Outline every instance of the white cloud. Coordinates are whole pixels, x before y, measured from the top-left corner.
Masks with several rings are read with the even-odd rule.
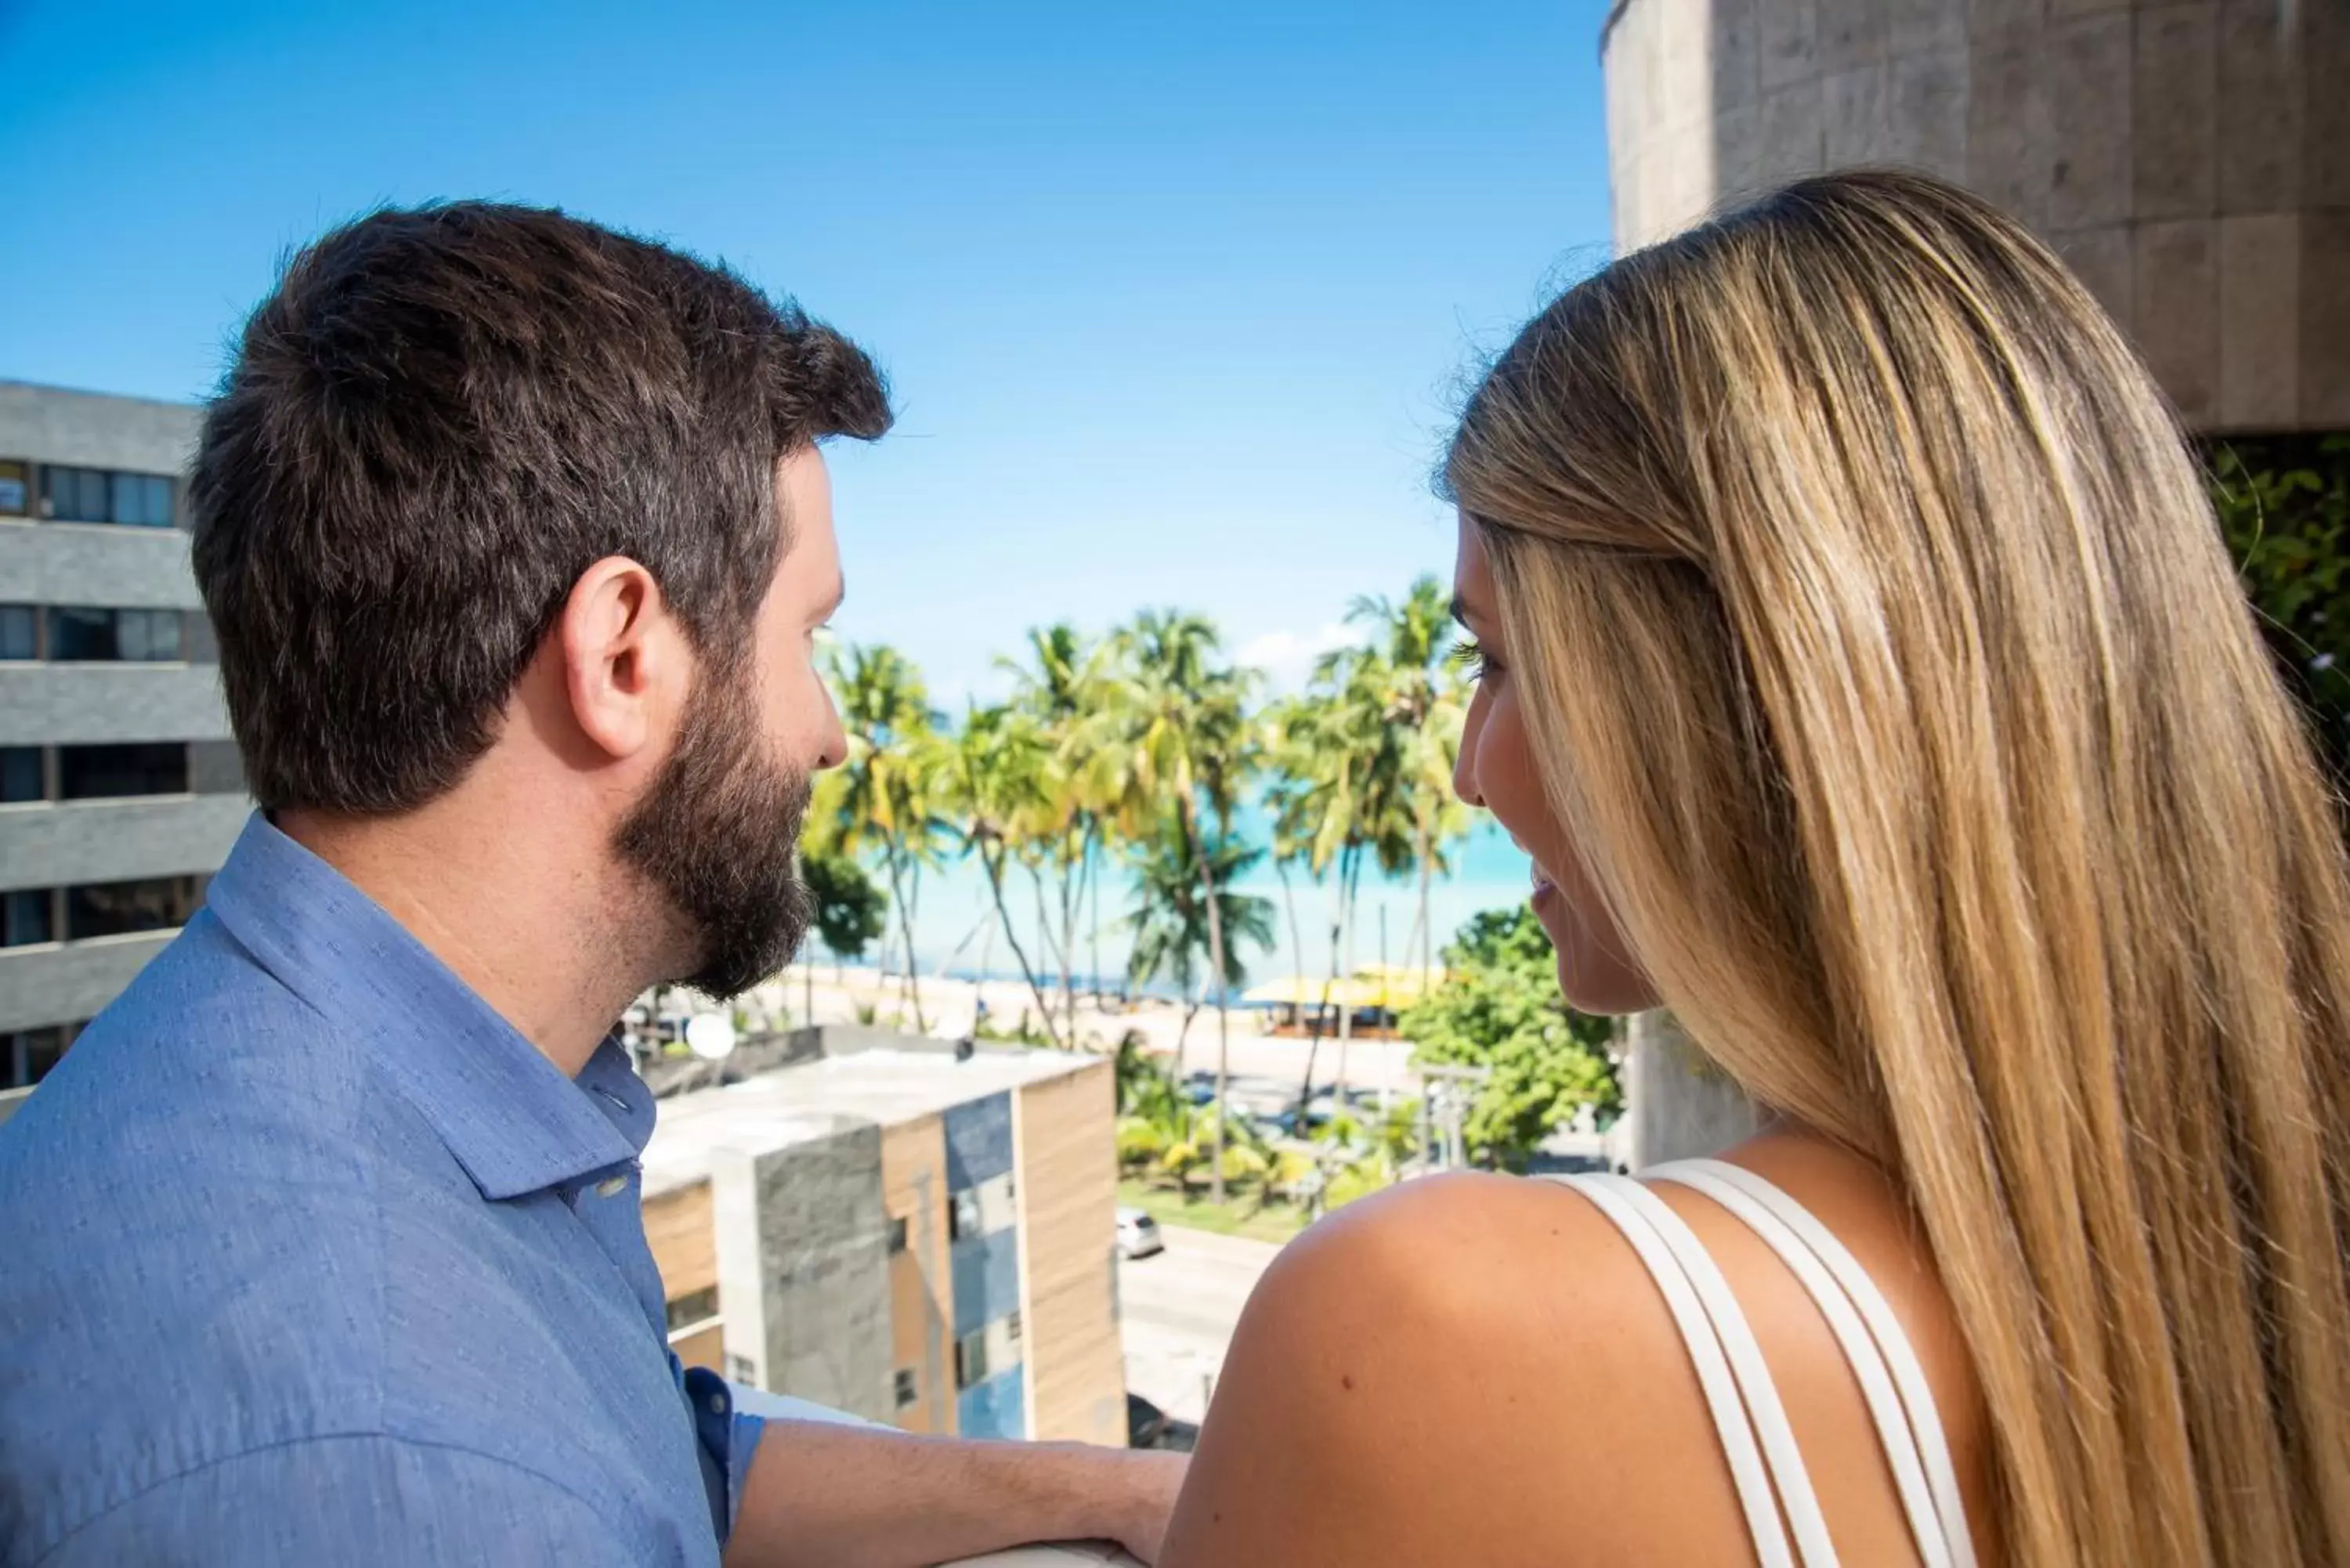
[[[1335,621],[1306,634],[1284,629],[1263,633],[1243,645],[1234,656],[1238,664],[1263,671],[1274,691],[1295,691],[1304,686],[1316,660],[1326,652],[1361,642],[1360,630]]]

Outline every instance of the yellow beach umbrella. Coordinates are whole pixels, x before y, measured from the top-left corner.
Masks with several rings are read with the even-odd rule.
[[[1410,1006],[1446,977],[1443,970],[1422,971],[1408,965],[1363,965],[1355,975],[1333,982],[1326,976],[1289,976],[1265,981],[1245,992],[1243,1001],[1259,1005],[1318,1006],[1326,999],[1331,1005],[1354,1009],[1377,1008],[1392,1011]]]

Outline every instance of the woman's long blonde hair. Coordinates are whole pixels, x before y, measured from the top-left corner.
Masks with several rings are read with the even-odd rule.
[[[1991,1416],[2003,1533],[2015,1561],[2041,1564],[2350,1563],[2350,1310],[2343,1253],[2350,1201],[2350,893],[2332,799],[2231,572],[2199,472],[2156,385],[2085,289],[2023,229],[1963,192],[1916,175],[1864,171],[1813,180],[1611,266],[1563,296],[1523,331],[1474,392],[1446,463],[1446,481],[1490,553],[1513,669],[1549,794],[1669,1005],[1755,1099],[1868,1155],[1898,1175],[1955,1304]]]

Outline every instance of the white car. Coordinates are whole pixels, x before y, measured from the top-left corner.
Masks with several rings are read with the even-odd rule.
[[[1156,1220],[1141,1209],[1121,1206],[1117,1212],[1117,1245],[1121,1255],[1129,1259],[1139,1259],[1157,1254],[1165,1249]]]

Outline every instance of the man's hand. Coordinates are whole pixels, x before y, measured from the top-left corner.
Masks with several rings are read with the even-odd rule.
[[[766,1424],[752,1463],[725,1558],[728,1568],[923,1568],[1015,1546],[1051,1542],[1114,1541],[1147,1563],[1158,1555],[1188,1463],[1187,1456],[1080,1445],[935,1438],[880,1428],[776,1419]]]
[[[1111,1510],[1106,1520],[1110,1527],[1097,1538],[1114,1540],[1132,1555],[1148,1564],[1157,1562],[1176,1499],[1189,1467],[1189,1455],[1154,1450],[1080,1449],[1109,1462],[1110,1474],[1106,1476],[1101,1490]]]

